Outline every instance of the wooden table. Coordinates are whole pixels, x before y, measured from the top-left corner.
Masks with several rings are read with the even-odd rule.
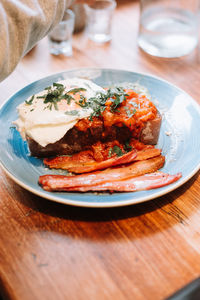
[[[38,197],[17,185],[1,169],[0,174],[0,241],[1,245],[0,268],[1,290],[6,299],[35,300],[68,299],[73,300],[120,299],[149,300],[163,299],[200,275],[200,182],[199,173],[181,187],[167,195],[152,201],[127,207],[107,209],[95,209],[81,208],[58,204]],[[110,44],[102,45],[97,45],[89,41],[83,32],[75,35],[73,41],[74,54],[72,58],[56,57],[49,54],[47,39],[42,40],[19,64],[15,71],[4,81],[0,84],[1,98],[1,103],[18,90],[33,81],[59,71],[83,67],[103,67],[150,73],[161,77],[179,86],[200,102],[200,75],[199,48],[187,57],[178,59],[168,60],[153,58],[145,54],[138,48],[136,40],[137,36],[139,12],[138,1],[124,0],[119,2],[113,21],[113,39]]]

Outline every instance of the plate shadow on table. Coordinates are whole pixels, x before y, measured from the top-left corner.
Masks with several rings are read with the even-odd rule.
[[[182,213],[180,205],[174,203],[176,199],[181,197],[194,183],[200,173],[200,171],[182,186],[166,195],[146,202],[134,205],[112,208],[89,208],[66,205],[47,200],[33,194],[25,190],[19,186],[15,186],[15,198],[22,207],[22,211],[24,211],[24,224],[28,223],[32,224],[33,228],[29,228],[29,230],[48,229],[49,231],[58,232],[64,234],[71,234],[66,229],[68,223],[72,221],[81,223],[84,227],[85,223],[91,223],[91,226],[104,227],[110,222],[115,226],[115,221],[121,224],[119,225],[125,228],[127,219],[132,224],[131,226],[140,222],[144,223],[147,228],[144,232],[139,234],[145,236],[165,229],[173,226],[180,222],[182,226],[187,225],[187,220],[189,216]],[[153,226],[154,220],[157,217],[164,221],[158,226]],[[107,230],[103,237],[109,239],[110,234]],[[83,237],[90,240],[90,234],[87,235]],[[28,222],[34,218],[34,222]],[[8,182],[12,180],[7,177]],[[100,239],[103,236],[98,235]]]

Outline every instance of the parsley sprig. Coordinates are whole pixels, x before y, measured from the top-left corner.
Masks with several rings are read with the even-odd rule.
[[[128,96],[122,87],[113,87],[108,89],[105,93],[97,92],[96,96],[86,99],[83,94],[80,93],[80,99],[76,101],[73,96],[77,93],[87,91],[87,89],[80,87],[75,87],[66,92],[64,84],[58,83],[53,83],[53,85],[45,88],[47,92],[41,96],[36,97],[44,99],[44,104],[48,104],[44,109],[53,109],[58,110],[58,102],[64,99],[66,100],[68,105],[70,104],[72,100],[76,102],[79,106],[85,109],[91,109],[92,112],[89,118],[91,121],[93,117],[99,117],[103,113],[106,108],[106,103],[108,99],[111,101],[110,109],[112,113],[118,112],[119,106],[125,101],[127,96]],[[128,117],[131,118],[136,112],[136,108],[130,109],[125,107],[126,112]],[[35,96],[33,95],[30,100],[26,100],[26,104],[31,105],[33,101]],[[72,113],[66,112],[68,114],[75,115],[74,110]],[[136,106],[134,103],[133,105],[135,108]]]
[[[74,97],[70,94],[76,95],[75,94],[81,91],[86,91],[86,89],[84,88],[74,88],[66,92],[65,91],[65,87],[63,84],[57,83],[53,83],[53,86],[46,87],[45,89],[47,92],[47,93],[41,96],[36,97],[44,99],[44,103],[47,104],[47,108],[51,110],[54,106],[55,110],[59,110],[58,109],[57,103],[63,99],[67,100],[67,104],[70,104],[73,99],[74,101]],[[31,104],[33,100],[34,99],[32,99],[26,104]],[[31,103],[28,103],[30,102],[31,100]]]
[[[112,147],[109,148],[108,155],[109,159],[112,155],[116,154],[118,158],[119,157],[122,156],[127,153],[133,150],[133,147],[130,145],[128,140],[124,143],[123,148],[122,150],[119,146],[116,145]]]
[[[96,116],[100,116],[105,109],[106,108],[105,104],[107,100],[107,98],[105,94],[101,93],[97,93],[95,97],[92,97],[85,101],[87,99],[82,99],[81,97],[78,104],[82,107],[86,109],[91,108],[93,112],[92,112],[90,116],[90,120],[92,120],[92,118]]]
[[[68,115],[73,115],[74,116],[79,114],[77,110],[73,110],[69,111],[66,111],[65,114]]]
[[[28,105],[31,105],[33,101],[35,96],[34,95],[29,99],[31,100],[27,100],[24,102]]]
[[[66,93],[70,93],[75,94],[81,91],[88,91],[84,88],[74,88],[70,90]]]
[[[45,90],[47,90],[47,93],[41,96],[36,97],[39,99],[40,98],[44,99],[44,103],[47,104],[49,104],[47,106],[48,110],[49,108],[51,111],[54,106],[55,110],[59,110],[58,109],[57,103],[62,100],[61,99],[65,98],[69,101],[67,96],[66,98],[65,88],[63,84],[57,83],[53,83],[53,86],[46,87]]]
[[[117,112],[117,109],[121,103],[125,100],[128,95],[124,92],[123,88],[118,87],[114,87],[107,90],[106,93],[97,93],[95,97],[92,97],[87,100],[88,101],[79,100],[79,105],[84,108],[91,108],[93,111],[91,115],[90,114],[90,119],[91,121],[93,117],[96,117],[101,116],[101,115],[104,111],[106,109],[106,105],[105,105],[108,99],[112,102],[111,107],[111,112]]]
[[[124,154],[122,150],[119,146],[116,145],[110,148],[108,153],[108,157],[110,157],[114,154],[116,154],[118,158],[119,157],[124,155]]]
[[[124,91],[124,89],[120,87],[116,87],[108,89],[107,94],[107,99],[110,99],[112,102],[111,108],[111,112],[113,112],[117,111],[118,106],[125,101],[127,96],[128,96]]]

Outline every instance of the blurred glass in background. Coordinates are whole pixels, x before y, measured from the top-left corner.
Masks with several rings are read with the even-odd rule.
[[[87,28],[86,28],[89,39],[98,43],[102,43],[110,41],[112,36],[111,32],[112,22],[112,16],[114,11],[116,7],[116,1],[112,0],[96,0],[95,2],[90,5],[85,3],[85,7],[87,19]]]
[[[189,54],[198,44],[199,28],[199,0],[140,0],[140,19],[138,39],[138,44],[144,51],[153,56],[170,58],[179,57]]]
[[[86,14],[84,6],[85,5],[80,3],[76,3],[74,4],[70,7],[73,11],[75,15],[75,19],[74,32],[76,33],[81,31],[85,29],[86,21]]]
[[[72,45],[72,35],[74,31],[75,17],[75,15],[73,11],[69,9],[67,9],[64,15],[62,20],[48,35],[49,44],[50,52],[51,54],[58,55],[62,54],[66,56],[72,56],[73,52]]]

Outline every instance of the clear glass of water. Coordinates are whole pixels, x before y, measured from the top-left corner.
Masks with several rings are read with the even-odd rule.
[[[91,5],[87,4],[85,4],[85,8],[87,17],[87,29],[88,36],[91,40],[96,42],[98,43],[102,43],[107,42],[111,40],[111,34],[112,16],[114,11],[116,7],[116,1],[112,0],[95,0]]]
[[[62,20],[48,35],[49,44],[50,52],[51,54],[58,55],[62,54],[66,56],[72,56],[73,52],[72,45],[72,36],[74,29],[75,19],[75,15],[73,11],[69,9],[67,9],[64,15]]]
[[[199,29],[199,0],[140,0],[140,22],[138,38],[138,43],[141,49],[143,49],[148,54],[159,57],[171,58],[180,57],[188,54],[194,50],[198,43]]]

